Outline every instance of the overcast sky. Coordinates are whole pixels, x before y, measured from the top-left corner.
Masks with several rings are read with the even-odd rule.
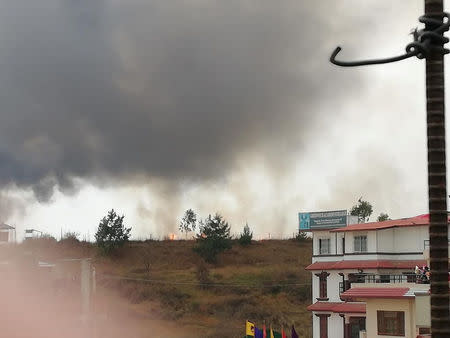
[[[393,217],[405,217],[427,212],[424,67],[424,60],[411,59],[390,65],[343,69],[329,64],[328,58],[335,46],[342,45],[342,60],[399,55],[413,38],[408,33],[419,24],[417,20],[423,11],[423,1],[287,1],[127,0],[44,0],[37,2],[0,0],[0,219],[18,227],[19,237],[24,228],[36,228],[55,235],[70,230],[92,238],[99,221],[111,207],[124,215],[134,237],[161,236],[175,231],[185,209],[192,208],[202,217],[218,211],[229,220],[235,233],[247,222],[258,236],[290,234],[297,229],[297,212],[348,209],[362,196],[374,205],[373,219],[382,211]]]

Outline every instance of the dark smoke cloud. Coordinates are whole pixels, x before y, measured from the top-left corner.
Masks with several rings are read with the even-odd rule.
[[[364,86],[359,72],[331,74],[327,58],[339,35],[345,34],[349,40],[360,32],[352,26],[368,19],[355,17],[349,23],[335,19],[348,11],[337,2],[265,1],[91,1],[45,0],[37,2],[0,0],[0,105],[2,112],[0,127],[0,185],[13,183],[23,187],[31,187],[39,201],[49,201],[56,185],[65,192],[76,192],[75,178],[101,183],[109,179],[127,180],[145,177],[153,177],[171,182],[219,179],[231,170],[238,159],[256,153],[275,168],[293,148],[298,149],[306,140],[306,132],[311,123],[324,117],[320,111],[327,99],[337,106],[343,102],[340,98],[351,92],[354,98]]]

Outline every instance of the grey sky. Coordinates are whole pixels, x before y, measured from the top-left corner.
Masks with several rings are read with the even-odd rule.
[[[219,211],[232,220],[237,231],[246,220],[260,232],[290,233],[295,230],[295,211],[331,208],[348,208],[361,195],[372,201],[377,211],[385,211],[396,217],[425,212],[425,175],[423,62],[416,60],[368,69],[339,69],[327,63],[328,56],[337,44],[343,45],[342,59],[400,54],[411,39],[409,34],[422,10],[422,1],[327,1],[315,2],[283,1],[95,1],[44,0],[35,5],[23,0],[13,1],[0,0],[0,104],[2,111],[0,130],[0,185],[3,191],[0,206],[5,219],[21,227],[36,222],[54,233],[61,226],[93,231],[100,215],[113,207],[127,214],[138,236],[151,232],[162,233],[175,229],[177,220],[185,208],[194,207],[202,214]],[[71,219],[78,211],[85,215],[81,225]],[[72,200],[72,215],[62,211],[66,202]]]

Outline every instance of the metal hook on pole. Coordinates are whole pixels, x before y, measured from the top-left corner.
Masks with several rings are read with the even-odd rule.
[[[448,19],[444,21],[437,20],[434,16],[424,15],[419,18],[419,22],[423,23],[426,25],[432,25],[436,28],[429,30],[427,28],[419,30],[415,29],[412,33],[415,40],[407,45],[405,53],[401,55],[385,58],[354,61],[342,61],[336,59],[337,55],[341,52],[342,48],[340,46],[336,47],[330,57],[329,61],[337,66],[346,67],[364,66],[367,65],[384,64],[403,60],[415,56],[421,59],[425,58],[432,50],[437,51],[442,54],[448,54],[450,51],[442,46],[450,40],[442,35],[443,33],[449,30],[450,26],[449,13],[442,12],[438,15],[442,18]]]
[[[356,61],[344,61],[336,60],[336,56],[341,52],[342,48],[338,46],[333,52],[330,57],[330,62],[336,65],[344,67],[351,67],[367,65],[382,64],[399,61],[415,56],[417,56],[418,52],[416,49],[414,49],[401,55],[387,58],[379,59],[375,59]]]

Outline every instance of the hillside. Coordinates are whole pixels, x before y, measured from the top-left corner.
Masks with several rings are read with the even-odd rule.
[[[105,325],[101,337],[120,337],[128,334],[131,326],[135,337],[144,337],[150,330],[156,337],[242,337],[245,320],[249,319],[260,325],[265,321],[276,329],[294,324],[300,337],[309,337],[311,333],[311,315],[305,308],[310,302],[310,274],[303,269],[311,260],[311,243],[285,240],[258,241],[245,248],[235,243],[232,249],[221,255],[216,265],[205,265],[192,250],[194,241],[159,241],[131,242],[112,257],[100,256],[93,245],[88,243],[26,243],[17,248],[31,250],[40,260],[50,260],[60,258],[92,257],[97,277],[97,298],[95,305],[97,317],[122,322],[123,332],[116,328],[107,333],[109,325]]]

